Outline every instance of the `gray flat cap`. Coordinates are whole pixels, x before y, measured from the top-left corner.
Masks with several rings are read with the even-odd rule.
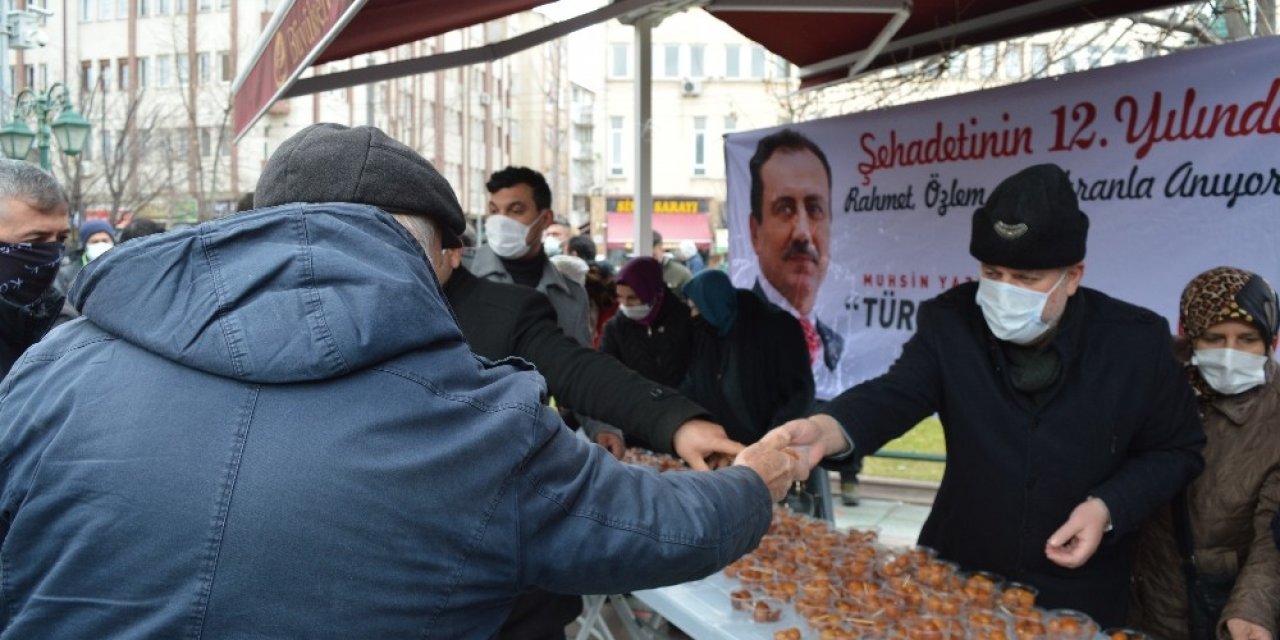
[[[335,202],[366,204],[392,211],[429,217],[441,227],[445,247],[460,247],[459,237],[465,229],[465,219],[453,189],[431,164],[411,148],[391,138],[378,128],[362,126],[353,128],[331,123],[319,123],[305,128],[285,141],[268,160],[254,191],[254,208],[262,208],[289,203],[312,203]]]

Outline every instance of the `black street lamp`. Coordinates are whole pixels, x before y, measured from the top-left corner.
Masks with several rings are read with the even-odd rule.
[[[0,128],[0,152],[10,159],[21,160],[26,158],[34,141],[39,149],[39,164],[46,171],[50,169],[49,147],[51,137],[56,137],[63,153],[75,157],[85,146],[92,126],[72,105],[68,89],[63,83],[55,83],[42,94],[25,89],[15,97],[14,120]],[[36,115],[36,131],[32,131],[26,122],[31,115]]]

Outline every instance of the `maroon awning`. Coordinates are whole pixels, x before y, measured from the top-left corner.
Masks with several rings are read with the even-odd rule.
[[[901,63],[954,49],[1179,4],[1165,0],[1042,0],[1027,2],[1000,0],[729,0],[727,0],[713,0],[703,7],[749,38],[801,68],[802,86],[809,87],[843,79],[867,50],[878,51],[864,68],[871,69]],[[550,0],[296,0],[278,10],[259,40],[249,66],[236,81],[234,103],[235,132],[238,137],[312,64],[334,61],[423,39],[547,4]],[[671,11],[668,0],[615,0],[607,6],[632,13]],[[389,73],[417,73],[410,64]],[[896,30],[884,28],[896,19],[901,24]],[[307,92],[333,88],[319,83]],[[349,86],[367,80],[343,81]],[[468,59],[460,57],[455,64],[466,64]]]
[[[344,59],[365,53],[382,50],[526,11],[553,0],[429,0],[369,0],[351,22],[316,60],[316,64]]]
[[[234,131],[238,138],[311,65],[342,59],[427,38],[534,8],[551,0],[396,0],[295,0],[277,11],[259,39],[249,65],[237,80],[234,91]]]
[[[996,41],[1179,4],[1165,0],[1042,0],[1035,2],[1011,2],[1003,0],[914,0],[905,4],[910,7],[910,15],[891,40],[865,68],[872,69],[895,65],[966,46]],[[893,16],[885,13],[825,12],[818,9],[790,13],[782,1],[778,11],[750,10],[718,10],[714,1],[707,10],[745,36],[801,68],[802,87],[838,81],[846,76],[850,63],[818,73],[806,73],[805,69],[850,57],[868,49]],[[795,5],[805,5],[804,0],[796,0]]]

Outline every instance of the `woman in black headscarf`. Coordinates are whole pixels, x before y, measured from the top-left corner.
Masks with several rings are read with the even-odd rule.
[[[733,288],[726,274],[717,270],[704,270],[685,285],[684,293],[695,316],[693,331],[693,355],[682,391],[711,412],[725,428],[731,439],[747,444],[757,441],[772,427],[807,414],[814,400],[814,384],[803,330],[794,317],[750,292]]]

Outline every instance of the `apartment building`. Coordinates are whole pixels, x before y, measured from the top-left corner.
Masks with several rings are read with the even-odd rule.
[[[379,126],[432,161],[455,188],[465,211],[483,215],[487,199],[484,184],[489,173],[508,164],[525,164],[553,172],[560,193],[569,193],[569,146],[545,143],[568,124],[568,93],[562,43],[551,43],[499,61],[278,101],[239,142],[233,144],[230,120],[231,84],[281,0],[65,0],[61,3],[29,0],[29,5],[52,13],[43,24],[46,46],[10,53],[10,94],[28,88],[41,91],[57,81],[66,84],[77,107],[94,125],[91,142],[75,162],[55,153],[54,171],[68,184],[77,208],[90,217],[109,217],[120,223],[137,214],[173,222],[193,222],[232,212],[237,199],[255,185],[264,162],[283,140],[315,121]],[[522,14],[367,55],[323,65],[311,73],[324,73],[475,47],[505,39],[546,22],[540,15]]]
[[[683,240],[692,240],[702,249],[713,249],[725,194],[725,173],[722,136],[738,130],[776,125],[787,120],[786,106],[797,86],[790,64],[751,41],[705,11],[696,8],[665,18],[652,32],[652,190],[655,198],[653,228],[661,233],[665,244],[673,249]],[[615,255],[632,251],[632,197],[635,181],[635,58],[633,29],[614,20],[604,25],[604,66],[603,94],[596,97],[596,141],[605,177],[602,192],[591,199],[592,232],[599,245],[603,241]]]

